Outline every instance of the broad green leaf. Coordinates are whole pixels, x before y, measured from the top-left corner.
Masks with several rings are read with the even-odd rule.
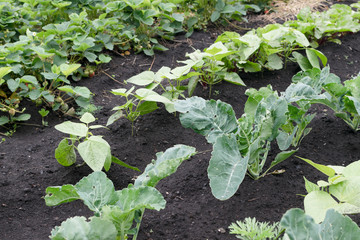
[[[136,93],[142,100],[147,101],[157,102],[166,103],[172,103],[168,98],[164,97],[153,91],[149,89],[142,88],[137,90],[136,89]]]
[[[68,143],[68,139],[63,139],[59,144],[55,151],[55,157],[58,162],[62,165],[65,166],[70,166],[76,162],[76,158],[75,147],[73,144],[69,145]]]
[[[41,59],[45,59],[49,57],[51,57],[55,55],[54,53],[49,53],[45,51],[45,49],[39,46],[35,46],[30,48],[32,49],[32,50],[36,52],[36,53]]]
[[[360,211],[360,176],[348,178],[344,181],[342,181],[336,184],[330,185],[329,189],[329,193],[333,195],[338,201],[348,203],[357,207],[358,207],[358,211]],[[348,213],[350,212],[345,212]],[[354,213],[356,212],[351,212]]]
[[[19,79],[13,80],[15,79],[10,79],[6,81],[8,88],[12,91],[10,92],[15,92],[18,88],[20,84],[20,80]]]
[[[12,69],[11,71],[12,67],[0,67],[0,80],[6,75],[12,71]]]
[[[80,96],[87,99],[90,98],[91,93],[89,89],[86,87],[82,87],[78,86],[73,89],[74,93],[76,96],[76,97]]]
[[[89,207],[89,209],[96,213],[100,212],[103,206],[107,205],[111,205],[115,203],[118,199],[117,195],[115,191],[114,186],[111,180],[107,178],[105,173],[98,171],[100,172],[94,172],[87,176],[83,178],[75,185],[76,191],[79,196],[81,200],[83,200],[85,205]]]
[[[221,14],[220,12],[215,10],[211,15],[210,19],[213,23],[214,22],[220,18]]]
[[[180,114],[180,120],[183,127],[192,129],[196,132],[206,137],[209,143],[214,143],[217,137],[227,133],[231,133],[237,131],[237,120],[234,112],[232,106],[219,100],[218,101],[212,100],[207,101],[199,97],[192,97],[185,100],[182,100],[175,102],[175,109],[182,114]]]
[[[117,194],[118,200],[115,205],[119,206],[124,212],[127,212],[145,208],[150,209],[156,210],[158,211],[165,208],[166,202],[164,198],[160,192],[156,189],[152,187],[146,186],[142,186],[135,188],[137,187],[126,188],[116,192]]]
[[[74,201],[80,199],[80,197],[77,193],[76,188],[72,185],[65,185],[61,186],[53,187],[48,187],[46,188],[46,192],[45,201],[47,206],[53,206],[60,205],[60,204]]]
[[[89,167],[94,171],[101,171],[106,161],[110,157],[111,159],[111,154],[110,145],[103,139],[99,136],[92,136],[86,140],[78,145],[78,151],[80,155]]]
[[[348,165],[343,169],[342,174],[346,177],[348,178],[353,177],[359,177],[360,175],[360,161],[356,161]]]
[[[74,123],[70,121],[66,121],[62,123],[55,126],[55,129],[59,131],[64,133],[81,137],[86,137],[87,135],[88,129],[86,125],[82,123]]]
[[[118,111],[111,115],[108,120],[106,124],[106,126],[108,126],[112,124],[116,121],[125,116],[125,115],[121,110],[119,111]]]
[[[281,58],[276,54],[270,54],[272,55],[268,56],[268,61],[265,66],[270,69],[273,70],[279,70],[283,68],[283,62]]]
[[[334,176],[335,174],[335,170],[330,167],[323,165],[315,163],[312,161],[311,160],[299,157],[298,158],[306,162],[314,167],[326,175],[330,177]]]
[[[291,134],[285,133],[287,132],[280,131],[278,137],[277,135],[276,139],[278,146],[281,151],[284,151],[288,149],[292,143],[294,137],[297,131],[298,127],[299,126],[296,126]]]
[[[20,80],[21,82],[30,83],[34,85],[38,85],[39,84],[36,78],[36,77],[28,75],[23,75],[25,76],[22,76]]]
[[[80,121],[86,124],[88,124],[95,121],[96,120],[94,116],[90,113],[86,112],[87,113],[84,113],[82,117],[81,116]]]
[[[320,189],[318,185],[314,183],[311,182],[304,177],[302,178],[304,178],[306,191],[309,193],[313,191],[320,191]]]
[[[319,223],[320,222],[324,220],[326,212],[328,209],[335,208],[338,204],[327,192],[321,191],[313,191],[306,195],[306,196],[304,200],[304,207],[306,214],[307,214],[314,218],[315,222]]]
[[[350,80],[345,81],[344,84],[347,89],[350,90],[352,96],[357,99],[360,99],[360,75]]]
[[[301,54],[295,51],[293,52],[292,53],[292,54],[295,59],[299,65],[303,72],[304,71],[305,71],[313,68],[309,60]]]
[[[224,80],[233,84],[239,85],[241,86],[245,86],[247,85],[243,82],[238,74],[234,72],[226,72],[224,79]]]
[[[65,86],[58,87],[58,90],[66,92],[73,94],[75,94],[74,89],[73,87],[69,85],[65,85]]]
[[[22,114],[16,117],[13,117],[14,120],[19,121],[26,121],[30,119],[31,117],[31,115],[29,114]]]
[[[348,216],[344,216],[332,209],[331,209],[326,212],[326,216],[324,220],[321,224],[316,224],[313,218],[305,214],[303,210],[299,209],[290,209],[285,213],[280,222],[280,226],[285,229],[285,232],[289,240],[303,240],[307,239],[316,240],[326,240],[330,239],[343,240],[357,240],[360,235],[360,230],[356,223],[352,221]]]
[[[109,63],[110,62],[112,58],[109,56],[103,55],[105,54],[100,54],[99,56],[99,60],[103,63]]]
[[[117,229],[118,233],[119,236],[124,235],[132,228],[134,221],[135,215],[135,211],[123,211],[119,206],[113,205],[107,205],[102,208],[101,216],[103,220],[104,219],[109,220],[114,223]]]
[[[148,164],[144,171],[141,175],[136,178],[134,185],[135,187],[144,186],[148,186],[155,187],[160,180],[176,172],[177,168],[181,165],[182,162],[188,159],[192,156],[196,154],[196,149],[192,147],[184,145],[179,144],[172,147],[168,149],[164,152],[160,152],[156,154],[156,160],[153,160],[152,163]]]
[[[89,62],[95,62],[97,58],[97,55],[91,52],[87,51],[85,51],[84,56]],[[83,49],[84,47],[83,51],[84,50],[90,47],[88,44],[86,47],[86,44],[82,44]],[[81,51],[80,47],[79,49],[75,49],[78,51]]]
[[[0,119],[0,126],[6,124],[10,122],[9,118],[5,116],[1,116]]]
[[[326,66],[327,62],[327,57],[321,52],[315,49],[311,48],[307,48],[306,51],[306,52],[308,59],[312,65],[313,66],[315,67],[316,66],[314,65],[319,66],[318,68],[320,69],[318,62],[319,62],[317,58],[319,58],[324,66]]]
[[[143,102],[137,107],[137,111],[140,112],[140,115],[145,115],[154,111],[158,109],[160,107],[158,107],[156,102],[146,101],[144,102]]]
[[[144,86],[149,85],[149,84],[154,82],[155,78],[155,73],[151,71],[145,71],[137,75],[130,78],[131,79],[126,80],[126,82],[134,84],[140,86]]]
[[[60,65],[60,70],[62,73],[63,74],[67,77],[74,72],[80,67],[81,67],[81,64],[69,64],[71,65],[64,63]]]
[[[94,217],[88,222],[85,217],[74,217],[72,218],[68,218],[66,221],[62,222],[61,226],[57,227],[52,230],[50,238],[54,240],[99,240],[117,240],[117,231],[114,225],[111,221],[102,219],[97,217]]]
[[[212,193],[217,199],[222,200],[226,200],[235,194],[243,180],[245,176],[247,170],[248,162],[248,155],[243,158],[240,153],[237,142],[236,137],[233,133],[229,135],[222,135],[217,138],[215,143],[213,147],[212,156],[209,163],[208,172],[208,176],[210,180],[210,185]]]

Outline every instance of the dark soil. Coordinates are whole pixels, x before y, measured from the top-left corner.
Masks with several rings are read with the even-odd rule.
[[[176,144],[184,144],[196,147],[200,153],[184,163],[175,174],[161,181],[157,187],[163,194],[167,201],[166,209],[161,211],[146,211],[141,228],[140,240],[161,239],[235,239],[234,235],[229,235],[227,227],[236,220],[242,220],[246,217],[255,217],[261,221],[279,221],[284,213],[291,208],[303,208],[303,198],[297,194],[305,194],[303,175],[311,181],[325,179],[325,175],[321,174],[313,168],[295,157],[292,157],[275,168],[285,170],[284,174],[267,176],[257,181],[246,177],[235,196],[226,201],[219,201],[212,196],[207,175],[207,170],[211,147],[202,136],[182,127],[177,116],[168,113],[162,108],[139,119],[135,124],[136,128],[135,136],[131,137],[131,124],[124,119],[117,122],[110,126],[110,130],[94,130],[93,132],[104,137],[111,145],[113,155],[126,162],[142,169],[154,158],[156,152],[163,151]],[[47,239],[52,229],[70,216],[91,216],[91,212],[79,201],[53,207],[47,207],[43,198],[46,187],[67,184],[74,184],[92,171],[85,165],[81,167],[64,167],[58,164],[54,156],[55,148],[64,136],[53,127],[67,119],[53,114],[48,117],[49,127],[41,127],[41,118],[36,109],[28,103],[28,111],[33,116],[28,123],[39,126],[20,125],[13,136],[7,138],[0,146],[0,239]],[[302,142],[297,155],[322,164],[346,165],[360,158],[360,133],[355,133],[340,119],[335,117],[332,111],[316,105],[313,110],[317,115],[311,124],[313,130]],[[162,66],[174,67],[178,65],[177,61],[185,59],[185,52],[193,52],[193,48],[202,49],[210,45],[217,35],[209,33],[195,33],[189,41],[179,36],[176,42],[168,46],[171,50],[161,53],[157,53],[155,58],[139,55],[134,55],[127,57],[113,56],[114,60],[102,69],[121,81],[150,68],[155,71]],[[240,118],[247,97],[243,94],[247,88],[258,88],[270,84],[278,91],[284,91],[291,82],[291,77],[300,70],[296,64],[289,64],[285,70],[241,75],[247,87],[238,87],[224,82],[214,87],[213,97],[231,104]],[[360,72],[360,33],[347,35],[341,39],[342,44],[326,43],[318,49],[328,57],[331,71],[346,80]],[[100,72],[96,76],[79,82],[95,93],[94,103],[103,108],[95,114],[98,119],[97,123],[105,125],[113,107],[122,103],[122,99],[113,95],[108,91],[124,86]],[[113,164],[108,174],[117,189],[125,188],[138,173]],[[195,95],[207,98],[208,90],[197,88]],[[277,152],[273,149],[268,157],[269,161],[273,160]],[[351,216],[359,224],[360,216]]]

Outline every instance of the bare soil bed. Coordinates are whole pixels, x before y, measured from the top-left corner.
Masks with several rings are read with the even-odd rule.
[[[96,130],[96,134],[102,135],[110,143],[113,155],[126,162],[143,170],[154,157],[156,152],[163,151],[176,144],[185,144],[195,147],[199,153],[183,164],[176,173],[161,181],[158,186],[167,201],[166,209],[161,211],[146,211],[142,224],[139,239],[143,240],[210,239],[235,239],[234,235],[229,235],[227,228],[232,222],[253,216],[262,221],[278,221],[287,210],[294,207],[303,208],[303,197],[297,194],[305,194],[303,175],[313,182],[326,177],[296,157],[292,157],[275,168],[286,170],[280,175],[269,175],[257,181],[246,177],[235,196],[226,201],[219,201],[212,196],[207,175],[207,170],[211,147],[203,137],[190,130],[182,127],[177,116],[168,113],[162,108],[139,119],[136,123],[135,136],[131,137],[131,124],[126,120],[121,120],[111,125],[109,130]],[[55,125],[67,119],[52,113],[47,119],[49,123],[48,127],[22,125],[18,128],[15,134],[0,145],[0,240],[47,239],[52,228],[71,216],[92,216],[91,212],[79,201],[55,207],[47,207],[43,198],[46,187],[67,184],[74,184],[92,171],[87,165],[80,167],[64,167],[58,164],[54,156],[55,149],[64,135],[54,129]],[[317,105],[311,110],[318,114],[311,123],[312,131],[303,141],[296,155],[310,159],[320,164],[346,165],[360,158],[360,132],[355,133],[340,119],[335,117],[332,111]],[[155,71],[164,66],[174,67],[178,65],[177,60],[185,60],[185,52],[193,52],[192,48],[201,49],[205,48],[213,42],[217,31],[213,30],[207,33],[197,32],[188,41],[179,35],[175,42],[168,45],[169,51],[156,54],[155,58],[142,55],[134,55],[127,57],[113,56],[113,62],[101,68],[119,80],[124,80],[149,68]],[[295,64],[289,64],[285,70],[255,74],[240,74],[247,86],[240,87],[226,83],[215,85],[213,97],[231,104],[240,118],[246,100],[245,91],[249,87],[258,88],[271,84],[275,90],[284,91],[291,82],[291,77],[301,69]],[[347,35],[341,39],[342,44],[326,43],[319,48],[328,58],[331,71],[345,81],[360,72],[360,33]],[[79,84],[86,86],[95,94],[94,103],[102,108],[96,115],[98,124],[105,125],[113,107],[122,103],[120,98],[113,95],[108,91],[124,86],[99,72],[95,77],[83,80]],[[107,175],[114,183],[116,189],[120,189],[132,182],[137,173],[114,164]],[[32,116],[29,124],[40,124],[42,119],[30,102],[27,110]],[[207,98],[208,90],[197,88],[195,95]],[[271,150],[269,160],[273,159],[278,152]],[[359,224],[360,216],[351,216]]]

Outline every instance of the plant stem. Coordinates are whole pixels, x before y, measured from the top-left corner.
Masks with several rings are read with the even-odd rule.
[[[136,232],[133,237],[133,240],[136,240],[139,233],[139,231],[142,219],[144,214],[145,208],[144,208],[142,209],[141,210],[141,215],[138,222],[137,223],[136,228]]]

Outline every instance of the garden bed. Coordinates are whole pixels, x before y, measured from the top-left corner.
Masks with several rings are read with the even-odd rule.
[[[246,177],[236,194],[230,200],[220,201],[212,196],[207,175],[207,169],[212,147],[202,136],[182,127],[177,115],[171,115],[163,108],[142,117],[135,124],[135,135],[131,137],[131,124],[125,119],[117,121],[106,130],[94,130],[110,143],[113,155],[126,162],[142,170],[154,158],[156,152],[163,151],[176,144],[185,144],[195,147],[199,153],[183,163],[175,174],[161,181],[157,187],[164,196],[167,202],[166,209],[159,211],[146,211],[140,231],[139,239],[235,239],[234,235],[229,235],[227,227],[233,222],[248,217],[255,217],[261,221],[278,221],[287,210],[294,207],[303,208],[303,197],[298,194],[306,194],[303,176],[312,181],[325,179],[325,175],[293,156],[273,169],[284,169],[284,173],[276,175],[269,175],[256,181]],[[0,239],[47,239],[52,229],[70,216],[92,216],[91,212],[79,201],[55,207],[47,207],[43,198],[46,187],[67,184],[74,184],[92,172],[88,166],[76,167],[64,167],[58,164],[54,156],[54,149],[65,135],[53,129],[55,125],[67,120],[52,113],[47,119],[49,127],[40,127],[41,119],[38,110],[30,104],[25,103],[33,118],[24,125],[19,125],[15,134],[0,145]],[[360,134],[354,132],[340,119],[334,116],[332,111],[321,106],[316,106],[311,110],[317,114],[311,124],[312,132],[304,138],[296,155],[313,160],[318,163],[336,165],[347,165],[360,158]],[[154,72],[163,66],[176,67],[178,60],[185,60],[185,52],[193,52],[192,48],[201,49],[208,47],[216,37],[216,30],[211,30],[207,33],[196,32],[189,40],[180,37],[173,43],[168,45],[169,51],[158,53],[153,57],[148,57],[141,54],[126,57],[112,56],[113,60],[109,64],[102,66],[102,70],[119,80],[125,80],[151,67]],[[275,90],[283,91],[291,84],[291,77],[300,70],[297,64],[288,64],[287,68],[280,71],[267,71],[255,74],[240,74],[247,86],[242,87],[223,82],[214,86],[212,98],[219,99],[232,105],[239,118],[247,98],[244,93],[247,88],[258,88],[271,84]],[[360,33],[347,35],[341,39],[342,45],[327,42],[318,49],[327,56],[331,72],[346,80],[360,73]],[[108,92],[124,86],[100,71],[95,77],[83,80],[79,84],[88,87],[94,94],[94,104],[103,108],[95,114],[98,119],[96,123],[105,125],[113,107],[120,105],[120,98]],[[106,175],[114,182],[116,189],[124,188],[136,178],[137,172],[114,165]],[[208,90],[198,87],[194,95],[208,98]],[[272,150],[268,159],[273,160],[277,152]],[[360,216],[351,216],[359,224]]]

